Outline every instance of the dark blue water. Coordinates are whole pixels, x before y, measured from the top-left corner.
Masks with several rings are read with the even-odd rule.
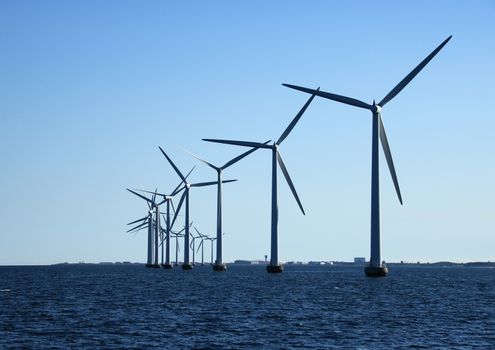
[[[459,349],[495,349],[495,268],[465,268],[392,267],[389,277],[374,279],[364,277],[361,267],[289,266],[282,275],[268,275],[262,266],[233,266],[225,273],[214,273],[209,266],[197,267],[193,271],[149,269],[132,265],[101,266],[95,265],[37,267],[0,267],[0,348],[94,348],[247,349],[329,349],[333,348],[366,349],[416,348]]]

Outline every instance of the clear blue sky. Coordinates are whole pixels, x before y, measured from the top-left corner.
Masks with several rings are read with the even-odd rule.
[[[146,204],[125,191],[126,186],[170,191],[179,181],[157,149],[161,144],[184,171],[197,163],[177,146],[182,146],[220,165],[245,149],[201,142],[204,137],[262,141],[278,137],[309,96],[280,86],[282,82],[317,88],[370,102],[379,100],[447,36],[454,38],[416,78],[382,111],[405,205],[398,203],[383,156],[381,160],[381,203],[382,255],[386,261],[495,260],[495,159],[495,117],[493,110],[495,71],[495,3],[491,1],[174,1],[0,1],[0,264],[38,264],[85,261],[145,260],[146,239],[144,231],[132,237],[124,232],[129,221],[145,215]],[[350,260],[355,256],[369,256],[371,119],[368,111],[317,98],[280,149],[307,213],[302,216],[284,180],[279,177],[280,260]],[[225,259],[260,259],[269,252],[270,154],[262,149],[225,173],[239,182],[225,186]],[[215,229],[215,189],[192,191],[191,218],[200,230],[212,234]],[[215,173],[200,163],[191,179],[198,181],[214,180]]]

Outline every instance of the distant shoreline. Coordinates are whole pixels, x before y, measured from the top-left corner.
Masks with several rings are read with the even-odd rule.
[[[399,266],[410,267],[486,267],[495,268],[495,262],[490,261],[484,262],[479,261],[458,263],[447,261],[441,261],[437,262],[418,262],[414,263],[406,262],[388,262],[386,266],[391,266],[395,267]],[[84,265],[107,266],[134,265],[145,265],[145,263],[137,262],[132,262],[126,261],[122,262],[116,261],[118,262],[106,262],[90,263],[82,262],[72,263],[66,262],[50,264],[42,264],[38,265],[30,264],[22,264],[0,265],[0,267],[9,267],[22,266],[26,267],[31,266],[71,266]],[[283,263],[286,266],[348,266],[361,267],[367,264],[341,261],[322,261],[296,262],[291,261]],[[227,265],[234,266],[256,266],[265,265],[265,261],[259,261],[255,260],[251,261],[247,260],[241,260],[243,261],[228,262]],[[211,263],[205,263],[204,266],[209,266]],[[200,266],[200,263],[195,265]]]

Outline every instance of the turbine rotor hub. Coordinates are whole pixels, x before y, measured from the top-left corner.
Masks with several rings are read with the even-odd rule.
[[[372,112],[375,113],[381,113],[382,108],[381,106],[374,103],[372,106]]]

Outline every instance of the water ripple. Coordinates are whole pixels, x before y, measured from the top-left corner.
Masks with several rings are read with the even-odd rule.
[[[368,349],[462,349],[495,348],[495,269],[394,267],[390,276],[382,279],[367,279],[360,268],[331,266],[288,266],[283,274],[274,276],[265,273],[263,266],[232,266],[227,273],[214,273],[209,266],[198,266],[193,271],[146,269],[142,266],[126,265],[119,266],[74,265],[42,267],[0,267],[0,348],[80,349],[144,349]]]

